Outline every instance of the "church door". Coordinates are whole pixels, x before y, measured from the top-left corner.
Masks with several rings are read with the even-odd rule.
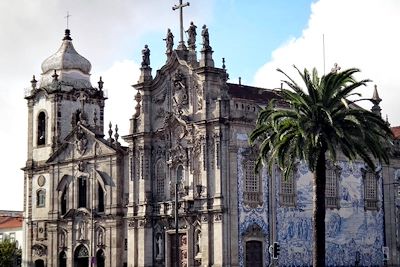
[[[89,265],[89,258],[88,249],[83,245],[79,245],[76,249],[74,255],[74,266],[77,267],[88,267]]]
[[[262,242],[258,241],[249,241],[247,242],[246,243],[246,265],[244,266],[257,267],[262,267],[263,263]]]
[[[35,263],[35,267],[44,267],[45,265],[44,266],[44,261],[40,259],[38,260],[36,260]]]
[[[179,257],[180,258],[176,259],[176,256],[175,235],[170,235],[171,241],[170,257],[171,259],[171,267],[176,267],[176,262],[180,263],[177,265],[180,267],[187,267],[188,265],[188,254],[187,235],[185,234],[179,234],[179,249],[178,247],[179,253]]]

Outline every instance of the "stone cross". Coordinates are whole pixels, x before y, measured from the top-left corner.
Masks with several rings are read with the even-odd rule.
[[[69,17],[72,16],[68,13],[70,12],[67,12],[67,16],[63,17],[66,18],[67,26],[67,30],[69,27]]]
[[[342,68],[337,64],[339,63],[334,63],[334,65],[332,69],[331,68],[331,73],[335,73],[335,74]]]
[[[174,10],[180,9],[180,41],[178,47],[179,50],[183,50],[186,49],[183,39],[183,31],[184,33],[183,24],[183,8],[187,6],[190,6],[190,4],[191,3],[187,2],[183,4],[182,1],[183,0],[179,0],[179,5],[175,5],[175,6],[171,8]]]

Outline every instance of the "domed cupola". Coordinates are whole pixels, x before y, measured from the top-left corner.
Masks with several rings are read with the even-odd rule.
[[[70,85],[77,89],[84,88],[91,88],[90,77],[91,63],[87,59],[77,53],[72,43],[72,39],[70,36],[70,30],[66,29],[62,44],[56,53],[47,58],[42,64],[42,74],[40,87],[43,87],[51,84],[54,78],[54,71],[56,71],[58,81],[67,85]]]

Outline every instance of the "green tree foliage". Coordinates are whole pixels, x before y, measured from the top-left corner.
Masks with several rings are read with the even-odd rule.
[[[326,172],[326,157],[335,162],[338,153],[342,153],[351,161],[361,158],[371,170],[375,170],[375,160],[388,162],[389,158],[387,152],[388,142],[391,136],[391,130],[379,115],[359,107],[354,103],[362,99],[352,101],[348,99],[360,98],[359,94],[353,91],[358,87],[366,85],[369,80],[356,81],[352,76],[360,70],[353,68],[338,72],[332,72],[319,78],[316,68],[311,73],[306,69],[302,72],[295,67],[305,86],[305,90],[284,72],[278,69],[287,79],[284,83],[291,89],[282,89],[278,93],[281,98],[273,100],[260,112],[255,129],[250,136],[250,144],[259,144],[260,152],[257,165],[266,164],[270,172],[276,163],[283,172],[285,179],[292,174],[294,166],[298,160],[306,162],[313,173],[314,196],[313,201],[313,267],[325,266],[325,194]]]
[[[0,266],[9,267],[16,266],[17,260],[21,258],[21,251],[22,250],[17,247],[16,242],[12,241],[9,239],[4,239],[4,240],[0,242]]]

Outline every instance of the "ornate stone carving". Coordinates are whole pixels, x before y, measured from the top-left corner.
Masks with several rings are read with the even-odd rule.
[[[197,98],[197,110],[202,110],[203,106],[203,91],[201,87],[199,85],[195,84],[194,86]]]
[[[188,102],[188,93],[187,89],[185,76],[182,74],[180,70],[178,70],[174,75],[173,80],[172,78],[173,84],[173,104],[175,112],[179,115],[183,113],[182,109],[187,106]]]
[[[88,140],[85,133],[80,126],[78,128],[75,134],[75,144],[77,152],[82,156],[86,151],[88,143]]]
[[[45,245],[41,244],[36,244],[32,246],[32,249],[35,255],[39,257],[41,257],[47,254],[47,247]]]
[[[214,222],[218,222],[222,221],[223,215],[222,217],[222,213],[216,213],[218,214],[214,214]]]

